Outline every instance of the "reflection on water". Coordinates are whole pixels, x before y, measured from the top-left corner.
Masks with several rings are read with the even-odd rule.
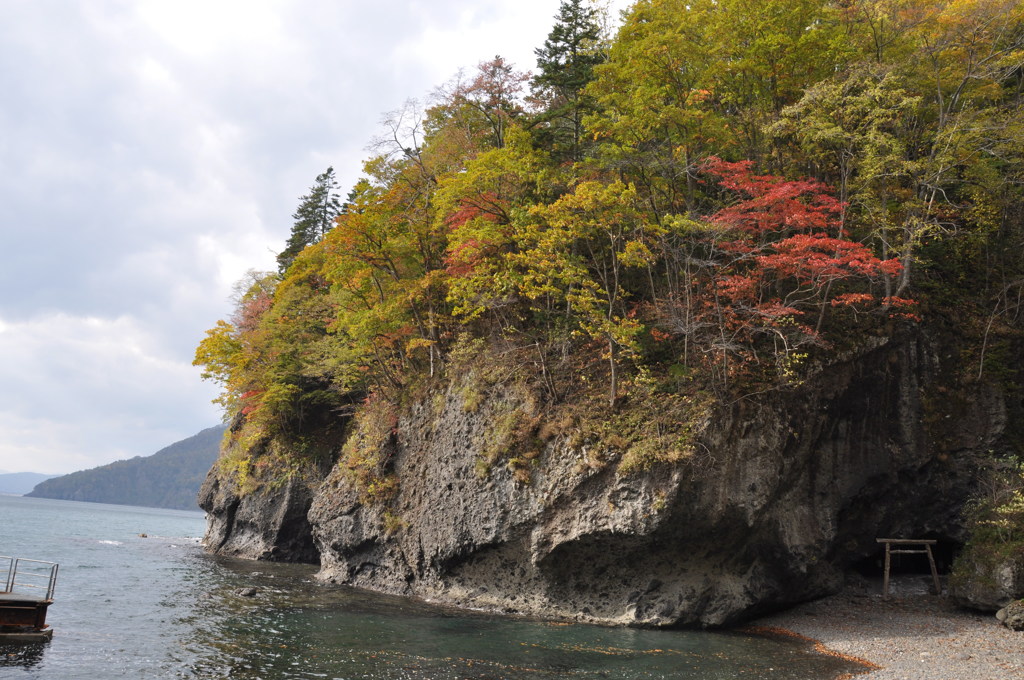
[[[219,560],[221,580],[217,588],[198,599],[188,622],[195,632],[188,645],[197,653],[188,665],[188,677],[228,677],[249,680],[260,678],[311,678],[453,680],[572,678],[701,678],[829,678],[855,669],[843,661],[810,653],[805,644],[730,633],[664,631],[558,624],[469,613],[438,607],[414,601],[325,586],[290,565],[257,565]],[[238,594],[242,586],[258,588],[254,598]]]
[[[0,644],[0,668],[22,667],[27,669],[38,665],[42,661],[47,642],[33,642],[26,643]]]
[[[0,646],[0,675],[37,680],[156,679],[311,680],[315,678],[397,680],[686,679],[722,679],[825,680],[857,669],[845,661],[813,653],[805,643],[739,634],[648,630],[560,624],[471,613],[319,583],[313,567],[219,559],[203,554],[196,538],[203,530],[202,515],[58,501],[0,497],[0,516],[5,517],[4,541],[20,554],[61,563],[56,596],[46,621],[55,629],[52,642]]]

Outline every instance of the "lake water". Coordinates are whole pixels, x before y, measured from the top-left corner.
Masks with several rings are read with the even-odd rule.
[[[603,679],[826,679],[857,669],[842,660],[816,654],[803,643],[736,633],[646,630],[558,624],[464,612],[315,582],[313,567],[228,560],[203,554],[198,539],[205,527],[202,513],[0,496],[0,554],[59,562],[60,568],[55,597],[46,620],[56,632],[50,642],[14,645],[0,643],[0,678],[69,679],[148,678],[270,680],[284,679],[537,680],[550,678]],[[257,587],[255,597],[244,597],[238,590]]]

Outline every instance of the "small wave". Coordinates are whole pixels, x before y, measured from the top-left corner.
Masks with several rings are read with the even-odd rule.
[[[124,544],[120,541],[112,540],[99,540],[98,543],[106,545],[122,545]]]

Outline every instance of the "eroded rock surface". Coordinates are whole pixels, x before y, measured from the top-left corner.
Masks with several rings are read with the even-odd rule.
[[[528,483],[501,462],[481,471],[481,445],[502,414],[527,406],[513,394],[492,393],[471,410],[456,387],[413,408],[398,423],[388,464],[401,485],[390,502],[363,504],[345,469],[335,466],[322,483],[239,499],[223,480],[211,477],[203,491],[204,507],[211,515],[207,544],[211,550],[249,557],[320,556],[322,579],[465,606],[575,620],[638,625],[724,625],[837,590],[850,563],[877,553],[876,537],[930,537],[961,542],[960,510],[971,489],[978,453],[998,448],[1007,416],[1000,393],[984,385],[950,395],[942,391],[940,354],[920,337],[885,341],[828,367],[796,391],[742,400],[718,408],[700,427],[695,455],[681,463],[620,476],[615,459],[596,466],[588,451],[558,437],[548,441],[530,471]],[[310,500],[307,524],[303,526],[302,510]]]
[[[994,612],[1024,597],[1024,561],[1018,556],[1000,559],[991,555],[980,555],[977,551],[968,549],[962,557],[965,562],[964,571],[968,576],[951,582],[950,594],[958,604],[981,611]]]
[[[426,405],[399,423],[393,466],[401,485],[397,501],[387,508],[361,504],[340,468],[327,477],[309,513],[325,579],[388,592],[408,594],[467,606],[579,620],[642,625],[720,625],[837,590],[847,565],[877,551],[876,536],[929,536],[955,540],[960,508],[970,489],[975,452],[996,445],[1005,418],[998,394],[982,389],[958,404],[956,414],[946,413],[944,400],[928,395],[938,362],[918,339],[882,345],[847,362],[834,365],[794,394],[732,404],[703,425],[697,454],[687,462],[620,477],[613,461],[600,469],[587,465],[585,453],[556,440],[546,447],[527,485],[502,465],[478,475],[479,446],[496,415],[513,407],[507,395],[493,395],[477,412],[467,415],[456,391],[448,393],[443,412],[435,416]],[[928,420],[943,420],[954,414],[963,425],[939,441],[929,433]]]
[[[202,543],[210,552],[247,559],[312,563],[319,563],[319,553],[312,539],[311,529],[307,516],[318,480],[294,476],[279,484],[265,485],[249,493],[242,493],[231,475],[225,474],[215,465],[201,487],[198,498],[199,505],[207,514],[207,529]]]

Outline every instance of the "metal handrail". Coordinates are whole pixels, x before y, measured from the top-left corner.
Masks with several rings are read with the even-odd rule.
[[[17,558],[6,556],[0,556],[0,560],[8,560],[9,566],[4,593],[13,593],[16,588],[42,589],[46,590],[45,600],[52,600],[59,567],[58,563],[24,558]],[[38,579],[46,581],[46,585],[28,582],[18,579]],[[46,574],[39,565],[44,565],[49,568]],[[22,569],[22,563],[27,563],[26,568]]]

